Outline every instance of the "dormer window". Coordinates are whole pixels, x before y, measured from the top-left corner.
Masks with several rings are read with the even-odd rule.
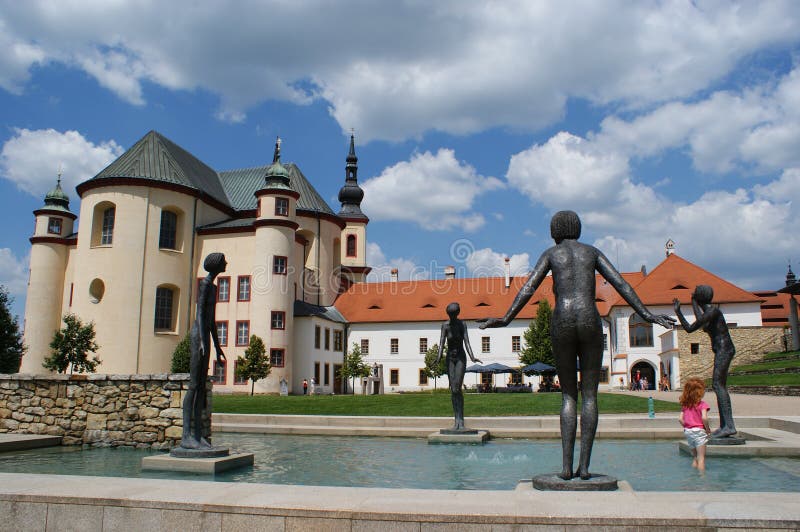
[[[289,216],[289,199],[282,197],[276,197],[275,202],[275,216]]]
[[[48,233],[51,234],[61,235],[62,229],[62,219],[55,217],[50,217],[48,220]]]

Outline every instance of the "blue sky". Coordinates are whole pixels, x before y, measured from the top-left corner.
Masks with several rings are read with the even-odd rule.
[[[465,2],[457,0],[389,2],[336,1],[254,2],[29,2],[0,1],[0,189],[4,230],[0,246],[0,281],[16,296],[15,311],[22,315],[34,209],[53,185],[59,165],[75,212],[80,208],[74,186],[91,177],[152,128],[162,133],[219,171],[269,163],[276,134],[283,138],[283,160],[296,162],[336,211],[350,129],[355,128],[360,182],[367,193],[362,208],[369,217],[369,260],[377,280],[397,266],[401,278],[441,276],[445,265],[455,265],[460,275],[500,275],[503,256],[511,257],[514,273],[523,274],[549,244],[549,218],[555,210],[570,208],[582,215],[585,241],[599,246],[622,271],[654,268],[662,259],[666,240],[672,237],[680,255],[747,289],[773,289],[782,285],[788,260],[799,271],[800,167],[800,2]]]

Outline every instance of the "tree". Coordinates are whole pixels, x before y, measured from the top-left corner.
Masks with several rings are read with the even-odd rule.
[[[21,364],[21,360],[25,350],[19,326],[17,317],[12,315],[10,309],[10,304],[14,301],[4,286],[0,285],[0,373],[7,374],[18,372]]]
[[[190,373],[190,361],[191,357],[190,346],[190,339],[188,333],[179,343],[176,347],[172,355],[171,368],[171,373]]]
[[[437,365],[435,364],[436,356],[437,358],[439,348],[438,344],[434,344],[431,348],[427,350],[425,357],[425,364],[424,371],[427,377],[434,379],[435,387],[436,389],[436,379],[447,372],[446,356],[442,356]]]
[[[68,314],[63,317],[64,327],[56,332],[50,344],[52,354],[44,360],[43,366],[47,369],[63,373],[69,368],[71,374],[76,371],[94,373],[101,360],[97,357],[88,358],[88,354],[96,352],[99,347],[95,340],[94,322],[84,325],[76,315]]]
[[[543,298],[539,303],[536,319],[532,320],[529,327],[524,333],[525,347],[519,354],[519,358],[521,365],[526,366],[538,362],[542,362],[550,365],[555,366],[555,358],[553,354],[552,346],[550,336],[550,326],[552,311],[548,301]]]
[[[254,395],[254,386],[256,381],[266,378],[270,374],[272,367],[269,359],[266,355],[266,350],[265,345],[262,339],[255,335],[251,335],[248,348],[245,351],[244,356],[237,357],[235,374],[241,380],[251,380],[251,396]]]
[[[360,346],[355,342],[350,352],[345,354],[344,364],[342,366],[339,372],[340,377],[345,380],[352,378],[354,380],[358,377],[366,377],[370,375],[370,366],[364,361]],[[353,393],[355,392],[354,383],[353,381]]]

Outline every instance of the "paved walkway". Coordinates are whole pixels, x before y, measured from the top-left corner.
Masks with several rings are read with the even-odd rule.
[[[774,396],[741,394],[731,393],[731,399],[733,407],[734,418],[742,416],[760,416],[764,415],[775,416],[800,416],[800,396]],[[655,399],[674,402],[678,402],[681,392],[677,391],[661,392],[651,390],[649,391],[614,391],[617,393],[642,397],[651,396]],[[712,407],[712,414],[717,413],[717,405],[716,396],[712,391],[708,391],[703,399]]]

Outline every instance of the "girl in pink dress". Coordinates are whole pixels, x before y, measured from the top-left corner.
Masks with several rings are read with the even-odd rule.
[[[693,456],[692,466],[704,473],[705,465],[706,445],[708,441],[709,426],[708,417],[709,406],[703,399],[705,392],[705,385],[703,380],[693,377],[686,382],[679,401],[682,408],[679,420],[684,429],[684,433]]]

